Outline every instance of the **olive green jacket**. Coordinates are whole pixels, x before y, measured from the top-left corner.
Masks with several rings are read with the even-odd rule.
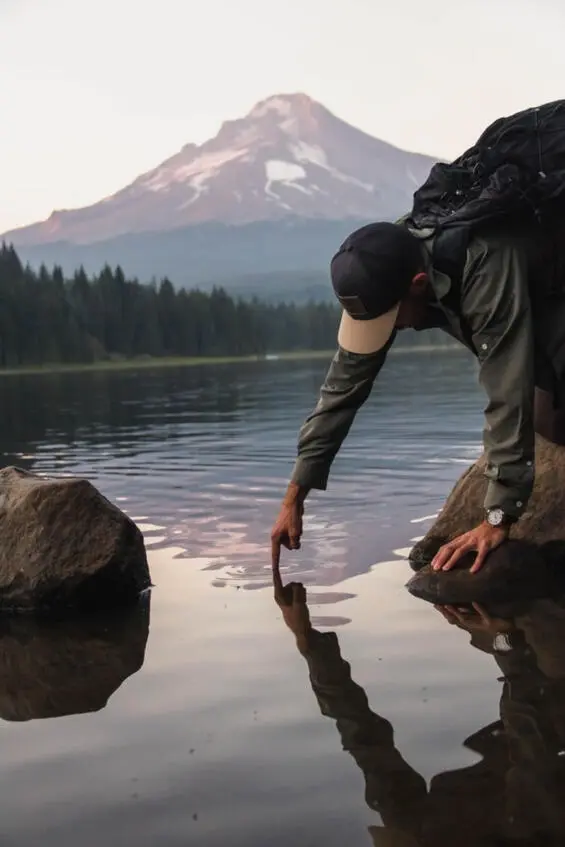
[[[484,508],[500,507],[517,519],[523,513],[532,491],[534,478],[534,330],[528,288],[528,259],[523,240],[518,236],[473,237],[468,248],[461,282],[455,287],[450,278],[432,266],[433,231],[413,231],[422,241],[424,262],[435,297],[429,309],[429,326],[440,327],[471,349],[478,359],[481,384],[488,398],[485,412],[484,447],[487,458],[486,475],[489,481]],[[368,355],[351,354],[338,347],[321,390],[318,403],[301,428],[298,443],[298,454],[291,481],[309,489],[326,489],[331,465],[359,410],[368,397],[394,339],[394,335],[384,350]]]

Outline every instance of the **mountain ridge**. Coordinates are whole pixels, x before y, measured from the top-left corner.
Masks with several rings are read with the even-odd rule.
[[[87,244],[129,233],[166,230],[213,221],[238,225],[293,216],[328,219],[392,217],[402,213],[416,188],[425,178],[435,160],[422,154],[407,152],[341,120],[321,104],[301,93],[277,95],[261,100],[244,117],[223,122],[217,134],[200,145],[188,143],[176,153],[117,192],[84,208],[53,211],[47,220],[8,231],[3,237],[17,246],[64,241]]]
[[[146,281],[167,276],[178,287],[211,287],[219,284],[233,291],[261,291],[261,276],[266,286],[287,285],[289,296],[302,298],[311,290],[323,294],[331,256],[350,231],[374,219],[393,220],[410,209],[415,189],[426,179],[436,158],[402,150],[345,122],[305,94],[278,94],[258,102],[245,116],[223,122],[215,136],[200,144],[187,143],[176,153],[110,196],[81,209],[54,211],[47,220],[6,232],[0,239],[14,244],[23,260],[33,266],[59,264],[69,276],[81,265],[93,275],[105,265],[121,265],[127,275]],[[276,290],[262,293],[279,296]]]

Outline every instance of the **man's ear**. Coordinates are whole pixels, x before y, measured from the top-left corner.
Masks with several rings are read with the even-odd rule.
[[[420,272],[413,277],[410,288],[410,294],[415,295],[419,295],[423,293],[427,288],[429,284],[429,278],[428,274],[424,272]]]

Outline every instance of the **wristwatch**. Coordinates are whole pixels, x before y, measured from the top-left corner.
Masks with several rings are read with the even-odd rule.
[[[516,518],[513,517],[504,512],[502,508],[498,507],[494,507],[486,510],[486,519],[490,526],[495,527],[503,527],[508,526],[516,522]]]
[[[502,632],[497,632],[493,638],[492,647],[495,652],[502,653],[506,653],[510,652],[513,648],[512,639],[511,641],[510,633]]]

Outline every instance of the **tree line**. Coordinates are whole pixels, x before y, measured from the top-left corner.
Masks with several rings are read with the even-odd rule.
[[[142,284],[136,279],[126,279],[121,268],[105,266],[98,275],[88,277],[81,267],[72,278],[65,278],[59,266],[49,270],[43,265],[37,271],[22,264],[13,246],[4,244],[0,248],[0,368],[51,363],[89,363],[107,358],[163,357],[168,356],[195,357],[264,355],[271,352],[332,349],[335,345],[339,314],[337,304],[310,302],[302,304],[264,302],[256,297],[246,300],[230,296],[219,286],[210,291],[176,289],[166,277],[158,283]]]

